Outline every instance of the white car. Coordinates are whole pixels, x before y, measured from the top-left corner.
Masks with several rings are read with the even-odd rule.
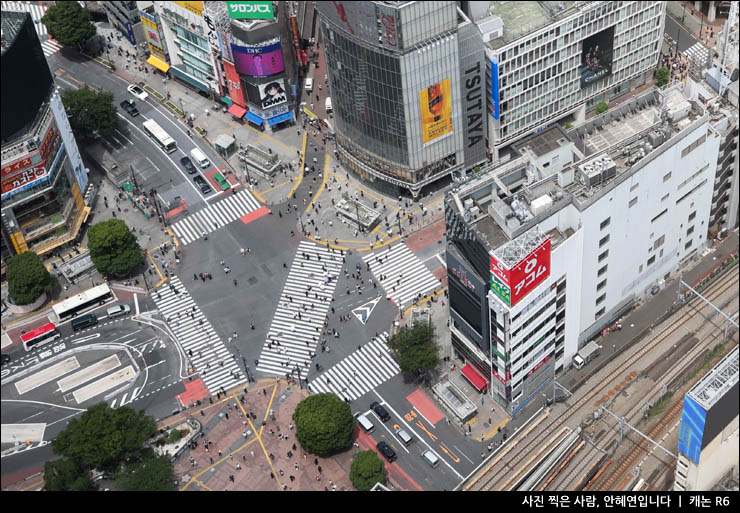
[[[134,96],[140,100],[145,101],[148,97],[148,93],[144,91],[141,87],[132,84],[128,86],[127,90]]]

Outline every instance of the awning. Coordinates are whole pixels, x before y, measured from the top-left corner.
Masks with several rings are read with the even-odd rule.
[[[240,106],[237,104],[233,104],[229,107],[228,112],[230,113],[234,116],[238,118],[242,118],[245,114],[247,112],[245,108]]]
[[[271,126],[294,118],[292,112],[288,112],[269,119],[268,120],[268,124]]]
[[[151,64],[153,66],[161,71],[166,72],[170,69],[170,65],[155,57],[155,56],[151,56],[147,59],[147,63]]]
[[[251,112],[247,112],[245,118],[249,121],[257,125],[261,125],[264,123],[264,119]]]
[[[230,106],[234,103],[233,102],[230,97],[226,96],[222,96],[224,97],[221,97],[221,101]]]
[[[470,363],[465,363],[467,364],[460,369],[462,373],[467,379],[478,391],[482,392],[486,390],[487,386],[487,382]]]

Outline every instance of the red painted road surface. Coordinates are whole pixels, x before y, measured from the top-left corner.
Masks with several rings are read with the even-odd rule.
[[[422,491],[424,490],[399,466],[397,462],[389,463],[381,453],[376,448],[377,442],[368,434],[363,431],[358,427],[356,427],[356,441],[362,449],[374,451],[383,462],[389,479],[399,489],[405,491],[415,490]],[[394,445],[395,440],[385,440],[390,445]],[[397,455],[401,456],[401,450],[396,450]],[[404,450],[403,455],[408,456]]]
[[[245,225],[269,213],[269,209],[265,205],[256,210],[248,214],[241,217],[240,219]]]
[[[209,396],[208,388],[207,390],[202,379],[199,378],[195,380],[183,382],[186,389],[186,391],[176,397],[180,400],[182,405],[186,406],[191,403],[195,403],[199,400],[206,400]]]
[[[407,245],[412,252],[415,252],[431,244],[435,243],[443,237],[445,232],[445,226],[444,219],[437,221],[407,237],[404,240]]]
[[[417,389],[416,391],[407,396],[407,399],[412,405],[427,421],[433,425],[435,425],[446,417],[440,411],[421,389]]]

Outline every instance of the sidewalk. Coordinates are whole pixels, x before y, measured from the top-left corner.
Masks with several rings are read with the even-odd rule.
[[[667,2],[667,14],[670,15],[682,25],[695,37],[700,40],[707,46],[717,51],[716,47],[718,34],[727,19],[718,17],[713,22],[709,22],[708,19],[695,9],[694,2],[686,1],[677,1],[673,0]]]

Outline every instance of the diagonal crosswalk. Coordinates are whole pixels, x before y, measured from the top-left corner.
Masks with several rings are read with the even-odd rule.
[[[284,288],[257,365],[257,370],[265,373],[281,376],[291,373],[295,376],[306,377],[311,363],[311,359],[321,338],[325,322],[339,274],[343,264],[343,258],[340,252],[304,240],[300,243],[289,272]]]
[[[392,378],[400,372],[400,368],[397,362],[392,358],[392,352],[386,344],[387,338],[387,332],[374,338],[366,344],[323,373],[311,379],[308,386],[310,391],[314,393],[333,393],[342,399],[355,400],[386,381]]]
[[[180,240],[182,244],[187,244],[201,238],[203,234],[207,234],[243,216],[260,208],[260,204],[249,191],[244,190],[235,194],[231,194],[222,200],[208,205],[204,208],[175,223],[171,227]]]
[[[409,249],[405,243],[401,243],[384,250],[370,254],[363,257],[364,262],[370,266],[370,270],[384,289],[387,296],[391,298],[398,307],[402,309],[415,301],[417,297],[423,296],[439,286],[439,281],[419,259]]]
[[[159,310],[167,321],[178,342],[200,375],[209,391],[213,395],[221,387],[227,388],[246,382],[246,376],[200,309],[190,295],[178,277],[173,276],[168,284],[155,291],[152,296]]]

